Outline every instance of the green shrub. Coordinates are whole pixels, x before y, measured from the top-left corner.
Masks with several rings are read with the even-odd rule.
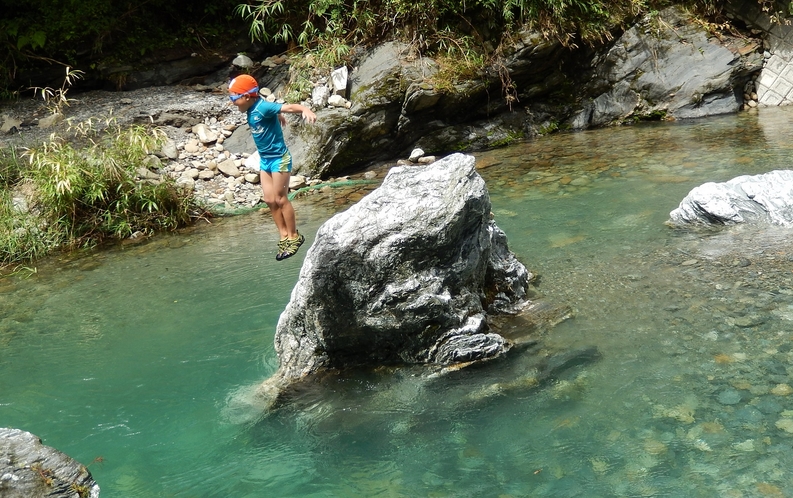
[[[199,0],[191,2],[175,2],[168,0],[151,0],[136,2],[117,0],[0,0],[0,94],[13,95],[25,82],[17,79],[20,74],[33,67],[49,66],[53,64],[76,66],[87,72],[107,65],[111,61],[116,64],[138,66],[143,56],[162,49],[185,48],[196,50],[217,48],[238,37],[239,32],[245,29],[242,20],[233,13],[238,0]]]
[[[23,163],[17,148],[13,146],[6,148],[0,148],[0,188],[13,186],[21,177],[23,167]]]
[[[571,47],[581,43],[594,45],[610,39],[619,28],[632,22],[642,13],[676,3],[694,8],[705,14],[713,14],[719,10],[723,0],[547,0],[471,0],[466,2],[394,0],[358,0],[351,2],[336,0],[309,0],[301,2],[287,2],[283,0],[258,0],[237,6],[236,12],[249,23],[251,38],[269,43],[286,44],[301,50],[300,67],[294,68],[288,92],[290,100],[304,98],[310,89],[311,70],[321,70],[343,64],[351,46],[374,44],[385,38],[399,38],[413,45],[418,55],[425,54],[432,56],[441,63],[441,72],[436,75],[433,82],[441,91],[455,91],[457,81],[481,78],[486,69],[499,75],[502,80],[504,96],[510,106],[516,101],[517,90],[503,67],[501,47],[518,31],[527,28]]]
[[[41,220],[34,214],[14,206],[12,191],[6,189],[0,189],[0,267],[23,262],[34,260],[44,255],[59,244],[60,240],[53,239],[51,234],[41,228]]]
[[[189,222],[194,205],[191,192],[178,188],[172,179],[164,177],[161,181],[137,180],[137,169],[146,167],[144,161],[151,152],[160,148],[166,136],[159,129],[136,126],[124,129],[112,123],[100,133],[95,128],[97,123],[88,121],[76,127],[76,142],[70,142],[62,137],[54,136],[39,148],[28,150],[29,168],[26,174],[32,180],[36,210],[46,223],[47,239],[72,247],[94,245],[108,238],[124,238],[138,231],[149,233],[159,230],[176,228]]]
[[[297,102],[310,96],[314,80],[319,76],[325,76],[337,67],[344,65],[351,49],[343,40],[325,37],[320,37],[315,43],[313,49],[305,51],[300,57],[294,59],[290,65],[290,78],[286,90],[286,100],[290,102]]]
[[[45,254],[56,242],[51,240],[41,229],[39,218],[23,206],[15,206],[13,193],[16,186],[22,182],[25,172],[25,165],[19,150],[14,147],[0,149],[0,266],[35,259]]]

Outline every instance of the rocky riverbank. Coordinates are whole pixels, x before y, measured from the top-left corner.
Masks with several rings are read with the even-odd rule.
[[[320,118],[314,127],[292,126],[284,132],[296,163],[296,173],[327,179],[365,168],[371,163],[408,155],[415,146],[437,155],[498,147],[559,129],[579,129],[662,119],[687,119],[737,112],[743,108],[784,104],[791,84],[786,74],[778,74],[778,59],[789,60],[788,27],[773,24],[765,13],[743,7],[732,14],[753,31],[715,34],[689,13],[675,7],[644,17],[607,45],[580,51],[529,31],[517,33],[500,63],[517,91],[516,99],[503,99],[504,81],[486,71],[478,78],[462,81],[444,81],[437,62],[428,57],[417,57],[409,45],[392,41],[358,52],[344,70],[349,72],[348,82],[338,87],[329,75],[316,75],[310,101]],[[228,76],[228,70],[209,75],[191,87],[159,87],[120,93],[108,99],[108,94],[86,94],[94,108],[104,100],[124,99],[125,109],[113,108],[140,121],[147,119],[182,130],[175,143],[190,141],[183,133],[197,124],[219,127],[214,131],[223,134],[242,121],[226,103],[221,87]],[[249,69],[263,85],[280,97],[289,78],[288,60],[255,60]],[[196,176],[191,161],[200,161],[194,169],[204,172],[231,158],[224,153],[246,153],[216,142],[203,151],[204,141],[195,152],[186,152],[185,176]],[[321,91],[332,83],[334,97],[347,99],[340,105],[326,104]],[[177,92],[192,92],[191,97]]]
[[[41,101],[30,100],[7,103],[0,109],[0,125],[4,134],[0,135],[0,147],[34,148],[53,139],[53,134],[68,138],[72,126],[92,120],[100,127],[111,118],[124,125],[153,123],[169,137],[162,150],[154,151],[147,166],[138,170],[138,179],[148,181],[161,181],[163,177],[171,177],[178,184],[193,191],[197,202],[211,211],[221,214],[262,205],[258,173],[244,166],[245,160],[255,149],[245,123],[245,116],[228,103],[224,79],[212,85],[152,87],[128,92],[93,91],[76,95],[57,118]],[[300,192],[315,193],[339,184],[376,182],[395,161],[375,164],[354,174],[323,179],[297,174],[293,175],[290,187],[293,194]],[[435,159],[417,149],[407,161],[425,164]],[[290,127],[303,127],[294,116],[286,116]]]

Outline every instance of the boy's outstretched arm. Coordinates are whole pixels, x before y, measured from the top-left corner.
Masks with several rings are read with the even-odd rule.
[[[316,120],[316,114],[312,110],[307,107],[300,104],[284,104],[281,108],[281,113],[300,113],[303,119],[308,123],[314,123]]]

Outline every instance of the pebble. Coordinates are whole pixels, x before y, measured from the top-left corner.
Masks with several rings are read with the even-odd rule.
[[[584,186],[588,185],[592,182],[589,178],[585,177],[574,178],[570,183],[570,185],[577,186]]]
[[[780,429],[788,433],[793,433],[793,419],[789,418],[783,418],[776,421],[775,426]]]
[[[793,392],[793,388],[787,384],[779,384],[771,389],[771,393],[778,396],[788,396]]]
[[[727,405],[734,405],[738,403],[742,400],[742,396],[738,390],[732,389],[726,389],[719,394],[717,398],[720,404]]]
[[[746,316],[744,317],[738,317],[733,320],[735,326],[743,328],[747,328],[754,327],[760,325],[765,322],[764,318],[760,316]]]
[[[760,424],[765,419],[764,414],[754,407],[750,406],[744,406],[739,409],[735,411],[733,415],[734,419],[745,424]]]
[[[755,451],[755,444],[754,440],[750,439],[743,442],[733,444],[734,448],[740,451],[748,452]]]
[[[751,404],[755,406],[759,411],[767,415],[779,413],[783,411],[783,407],[774,397],[768,396],[763,396],[752,400]]]

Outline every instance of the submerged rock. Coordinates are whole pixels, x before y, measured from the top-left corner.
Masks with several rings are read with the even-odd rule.
[[[783,226],[793,226],[793,170],[776,170],[760,175],[743,175],[722,183],[709,182],[693,189],[670,214],[670,219],[667,223],[673,226],[712,225],[729,225],[742,223],[769,224]]]
[[[450,365],[494,359],[510,349],[512,342],[489,328],[486,312],[515,314],[528,303],[526,294],[531,275],[508,249],[506,237],[491,218],[489,196],[483,179],[476,173],[474,157],[456,154],[428,166],[394,167],[379,188],[346,211],[338,214],[323,224],[306,256],[298,281],[277,326],[275,344],[280,362],[279,371],[261,387],[262,394],[272,396],[293,381],[325,371],[347,367],[410,364]]]
[[[0,428],[0,495],[4,498],[35,498],[42,497],[55,498],[59,497],[70,498],[99,498],[100,489],[86,467],[58,450],[44,445],[38,437],[28,432],[10,428]]]

